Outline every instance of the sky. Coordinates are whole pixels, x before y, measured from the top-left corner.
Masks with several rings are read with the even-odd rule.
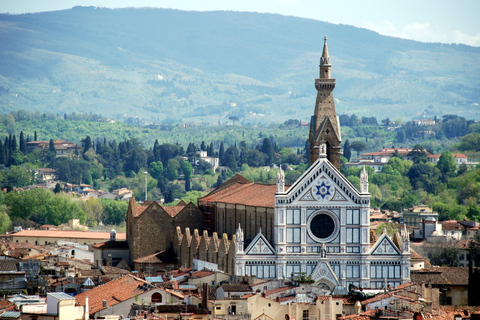
[[[460,43],[480,47],[480,0],[342,0],[190,0],[0,0],[0,13],[7,13],[16,14],[69,9],[75,6],[91,6],[112,8],[133,7],[146,7],[167,8],[196,11],[213,11],[218,10],[272,13],[306,18],[340,24],[344,24],[369,29],[384,35],[397,37],[425,42]]]

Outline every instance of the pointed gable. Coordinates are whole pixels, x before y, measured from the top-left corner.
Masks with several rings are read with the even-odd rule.
[[[320,158],[286,191],[286,197],[283,196],[285,203],[303,203],[307,202],[318,203],[334,202],[337,204],[359,204],[363,201],[368,201],[365,196],[360,195],[357,189],[346,179],[342,175],[333,164],[324,158]]]
[[[245,252],[246,255],[275,255],[275,250],[263,235],[260,231],[255,237],[250,244],[246,249]]]
[[[383,233],[379,238],[372,248],[371,253],[371,255],[400,255],[401,253],[397,247],[394,243],[386,233]]]
[[[333,287],[331,289],[335,286],[341,285],[338,279],[338,278],[330,266],[328,262],[324,261],[320,261],[312,272],[311,277],[315,282],[321,281],[325,281],[325,280],[330,283]]]

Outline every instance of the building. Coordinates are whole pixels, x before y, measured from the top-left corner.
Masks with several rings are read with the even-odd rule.
[[[133,196],[129,202],[126,219],[127,231],[127,240],[130,251],[130,256],[132,261],[157,253],[166,251],[173,248],[173,240],[175,236],[177,226],[183,229],[189,228],[202,230],[203,223],[202,218],[202,213],[196,205],[192,203],[187,204],[182,201],[175,206],[163,206],[156,202],[145,201],[142,205],[137,205]]]
[[[339,119],[336,114],[333,93],[335,86],[335,79],[331,79],[331,62],[327,45],[327,37],[325,37],[323,51],[320,61],[320,74],[319,78],[315,80],[315,87],[317,91],[317,95],[314,114],[311,119],[311,123],[309,136],[310,152],[310,166],[319,158],[319,147],[325,143],[327,159],[338,169],[340,169],[341,145],[341,135]]]
[[[28,305],[22,308],[22,313],[21,320],[46,320],[48,319],[61,320],[80,319],[85,320],[89,319],[88,312],[84,306],[76,306],[76,299],[70,295],[62,292],[57,292],[53,293],[47,293],[46,308],[46,313],[41,310],[42,305],[36,305],[34,309],[32,305]],[[33,309],[40,310],[38,311],[29,311]]]
[[[454,158],[457,165],[458,166],[462,165],[460,164],[464,164],[466,165],[468,161],[468,157],[466,155],[462,154],[452,154]],[[441,156],[441,154],[437,154],[435,155],[429,155],[428,157],[428,161],[432,163],[437,164],[438,163]]]
[[[410,208],[406,209],[402,211],[403,223],[409,226],[418,228],[420,227],[420,223],[425,220],[428,221],[434,221],[431,219],[438,220],[438,213],[434,211],[426,205],[420,205]]]
[[[61,240],[86,245],[93,245],[107,241],[110,239],[110,232],[99,232],[77,231],[44,230],[22,230],[13,234],[12,235],[12,242],[28,242],[37,245],[43,245],[55,243]],[[127,239],[125,233],[117,233],[116,237],[119,241]]]
[[[211,165],[214,172],[216,171],[219,166],[219,158],[215,157],[212,157],[207,155],[207,151],[198,151],[197,154],[200,158],[201,160],[205,161]]]
[[[123,316],[125,318],[132,316],[131,311],[131,306],[136,302],[143,304],[153,305],[161,303],[178,304],[183,302],[184,296],[168,289],[157,288],[148,282],[131,275],[126,275],[82,293],[76,296],[77,305],[82,306],[87,306],[91,318],[96,318],[100,316],[113,315]]]
[[[468,305],[468,278],[469,280],[468,268],[448,267],[436,267],[432,268],[413,271],[411,277],[414,282],[427,285],[438,289],[440,293],[440,305],[449,305],[464,306]]]
[[[254,183],[240,175],[236,175],[214,190],[204,197],[198,200],[199,206],[204,214],[204,228],[211,234],[216,231],[219,236],[225,233],[229,235],[234,235],[238,226],[240,223],[245,231],[245,241],[251,241],[256,235],[261,227],[265,236],[269,241],[273,241],[274,209],[274,196],[277,186],[257,183]]]
[[[283,171],[279,169],[274,200],[273,242],[264,236],[263,229],[260,229],[254,239],[247,245],[244,229],[246,225],[240,221],[235,236],[236,241],[235,272],[237,276],[254,276],[267,279],[280,278],[294,278],[303,274],[316,284],[318,294],[328,294],[336,287],[347,287],[351,285],[362,287],[383,288],[387,282],[389,286],[396,286],[410,281],[410,250],[408,234],[405,230],[391,238],[385,232],[377,239],[370,229],[370,194],[368,190],[368,176],[364,167],[360,177],[360,190],[358,190],[340,173],[337,162],[340,150],[336,147],[340,140],[338,123],[333,121],[336,117],[333,101],[329,102],[335,82],[330,79],[330,59],[325,38],[324,47],[320,65],[320,78],[315,81],[318,93],[314,117],[312,123],[318,123],[319,127],[312,126],[310,138],[311,167],[291,186],[286,188]],[[323,119],[320,123],[315,119]]]
[[[63,140],[53,140],[54,145],[56,152],[56,157],[62,157],[72,155],[81,148],[77,144]],[[28,154],[35,150],[45,150],[49,148],[49,141],[32,141],[27,143]]]

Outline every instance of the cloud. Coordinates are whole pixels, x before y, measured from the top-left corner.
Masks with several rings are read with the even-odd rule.
[[[381,23],[363,22],[362,27],[378,32],[379,34],[401,38],[410,39],[423,42],[457,43],[461,43],[473,46],[480,46],[480,34],[474,36],[465,34],[458,30],[452,31],[451,30],[445,31],[440,27],[436,25],[432,25],[429,23],[412,23],[398,29],[394,24],[388,21],[382,21]]]
[[[453,31],[454,37],[456,39],[455,43],[463,43],[472,46],[480,47],[480,34],[479,34],[472,36],[468,35],[463,33],[458,30],[454,30],[456,31]]]

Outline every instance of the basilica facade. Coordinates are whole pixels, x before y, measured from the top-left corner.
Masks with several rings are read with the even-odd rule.
[[[235,239],[235,274],[239,276],[249,275],[267,279],[284,279],[302,275],[315,282],[317,287],[329,290],[339,286],[347,287],[351,284],[360,287],[381,288],[389,285],[396,286],[410,281],[410,251],[408,235],[405,229],[391,237],[384,232],[377,238],[370,228],[370,195],[368,191],[368,175],[364,168],[360,177],[360,190],[356,189],[339,171],[341,150],[340,124],[336,115],[333,94],[336,80],[331,78],[331,65],[326,38],[320,63],[320,76],[315,82],[317,97],[310,130],[310,167],[292,186],[286,187],[282,170],[278,172],[276,191],[274,198],[274,219],[271,231],[273,237],[265,237],[261,229],[246,247],[244,231],[239,224]]]

